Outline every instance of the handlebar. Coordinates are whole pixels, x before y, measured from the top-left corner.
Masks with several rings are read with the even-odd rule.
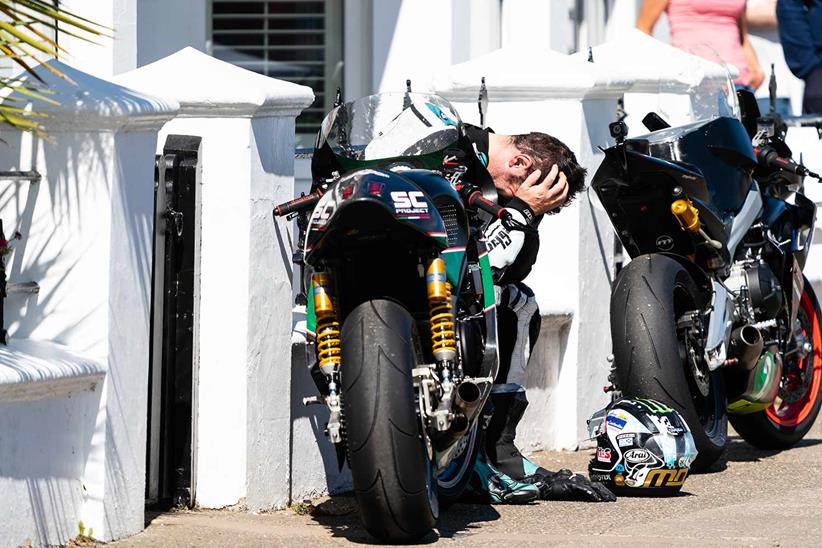
[[[288,214],[312,207],[319,201],[322,196],[322,192],[318,190],[311,193],[275,206],[273,212],[275,216],[284,216]]]
[[[507,209],[485,198],[480,189],[467,185],[463,185],[458,188],[465,204],[469,207],[482,210],[499,219],[504,227],[509,230],[518,230],[523,232],[534,233],[538,232],[535,227],[517,221]]]
[[[473,187],[463,186],[461,188],[465,204],[471,207],[482,210],[501,220],[505,218],[511,218],[511,214],[503,207],[485,198],[480,190]]]
[[[754,150],[759,164],[773,169],[779,169],[791,172],[800,176],[808,176],[813,178],[820,179],[819,175],[809,170],[802,165],[796,163],[789,159],[783,158],[779,156],[776,150],[769,146],[754,147]]]

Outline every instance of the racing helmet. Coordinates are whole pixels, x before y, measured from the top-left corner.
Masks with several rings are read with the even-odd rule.
[[[697,454],[694,440],[686,422],[678,412],[667,405],[655,400],[634,398],[618,400],[606,408],[594,414],[588,422],[590,437],[597,440],[596,452],[589,465],[590,479],[604,484],[615,493],[624,495],[657,496],[673,495],[681,489]]]

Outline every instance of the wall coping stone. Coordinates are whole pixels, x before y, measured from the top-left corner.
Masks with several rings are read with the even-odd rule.
[[[717,88],[726,83],[727,73],[722,65],[702,58],[658,40],[637,29],[631,29],[618,38],[592,48],[593,64],[610,67],[619,66],[632,81],[629,92],[668,93],[686,93],[697,88]],[[579,52],[570,56],[582,60],[587,60],[588,52]],[[727,65],[732,78],[738,77],[738,69],[732,65]]]
[[[296,116],[314,101],[313,91],[308,87],[268,77],[217,59],[191,47],[187,47],[160,60],[120,75],[114,78],[115,82],[180,103],[180,117],[240,117],[263,116]]]
[[[52,59],[33,68],[34,72],[44,81],[42,85],[27,73],[21,73],[16,77],[26,84],[45,87],[44,96],[56,102],[55,104],[17,94],[13,95],[20,101],[20,107],[47,114],[46,118],[38,118],[46,132],[115,131],[122,129],[157,130],[178,112],[179,106],[175,101],[163,99],[135,91],[76,69],[56,59]],[[62,72],[63,76],[57,75],[46,67]],[[9,96],[9,89],[3,91],[3,96]]]
[[[453,101],[476,101],[482,76],[486,79],[489,102],[522,101],[557,98],[572,99],[618,97],[631,87],[632,83],[629,75],[618,67],[607,67],[603,64],[589,63],[585,60],[550,50],[535,50],[518,46],[501,48],[463,63],[454,65],[434,77],[431,85],[436,92]]]
[[[0,345],[0,402],[33,400],[65,395],[74,392],[93,389],[98,383],[102,382],[106,374],[106,367],[100,362],[71,352],[67,347],[52,342],[21,339],[13,339],[6,345]]]

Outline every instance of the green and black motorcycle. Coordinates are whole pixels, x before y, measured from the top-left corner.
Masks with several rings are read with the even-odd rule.
[[[477,417],[489,394],[498,366],[494,285],[487,253],[481,237],[485,224],[498,217],[510,227],[522,229],[496,201],[495,188],[477,188],[464,179],[467,155],[472,153],[459,117],[449,102],[437,96],[409,93],[372,95],[334,108],[323,121],[312,159],[313,192],[274,208],[275,215],[297,217],[301,245],[296,262],[301,265],[312,373],[330,414],[326,435],[348,459],[363,522],[368,531],[382,541],[410,541],[429,533],[438,518],[439,502],[453,500],[461,494],[470,476],[477,448]]]

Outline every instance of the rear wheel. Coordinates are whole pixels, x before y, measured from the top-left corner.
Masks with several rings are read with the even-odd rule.
[[[355,493],[365,529],[382,541],[405,542],[417,539],[432,530],[438,516],[437,486],[429,453],[421,435],[411,371],[415,364],[412,317],[400,304],[386,300],[366,301],[353,310],[345,320],[341,335],[342,354],[341,379],[349,460]]]
[[[724,384],[720,372],[710,372],[702,358],[701,339],[691,336],[691,313],[699,309],[704,301],[690,274],[674,259],[661,255],[644,255],[633,260],[620,272],[611,299],[611,324],[616,372],[619,388],[626,397],[652,398],[668,404],[681,414],[689,426],[699,454],[691,467],[696,471],[705,470],[721,456],[727,443],[727,420]]]
[[[792,447],[805,436],[815,421],[822,405],[822,334],[822,316],[817,299],[809,282],[805,281],[805,289],[803,293],[797,318],[799,323],[796,335],[812,346],[809,352],[795,352],[784,357],[782,377],[778,397],[772,406],[760,412],[746,415],[731,416],[731,423],[740,435],[754,446],[765,449],[782,449]]]
[[[477,422],[460,442],[454,456],[445,469],[438,475],[438,489],[440,505],[447,506],[457,502],[463,494],[473,473],[475,461],[479,450],[479,422]]]

